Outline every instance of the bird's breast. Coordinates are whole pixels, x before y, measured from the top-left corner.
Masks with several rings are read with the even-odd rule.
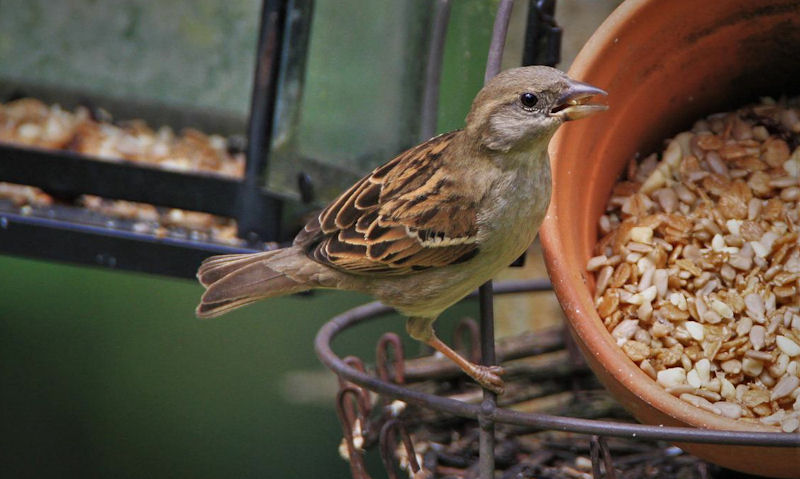
[[[497,257],[497,263],[507,263],[514,260],[526,250],[535,237],[539,227],[545,216],[551,195],[551,174],[546,155],[542,160],[531,162],[530,167],[504,173],[485,200],[484,217],[480,219],[482,237],[481,250]]]

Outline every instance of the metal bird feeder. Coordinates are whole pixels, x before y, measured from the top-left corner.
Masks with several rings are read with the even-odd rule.
[[[363,10],[374,16],[381,14],[388,26],[379,33],[382,37],[415,38],[414,42],[394,42],[387,48],[376,42],[363,57],[363,65],[393,71],[386,93],[394,103],[364,110],[381,111],[383,122],[369,122],[361,131],[386,130],[379,142],[351,141],[359,145],[351,151],[324,144],[325,138],[349,136],[324,130],[337,119],[320,119],[321,113],[298,115],[302,105],[328,98],[321,111],[347,97],[339,89],[352,88],[352,76],[334,80],[314,72],[330,70],[347,50],[324,36],[341,30],[324,22],[337,22],[334,3],[316,5],[312,0],[263,0],[254,38],[253,83],[246,112],[239,116],[224,109],[231,106],[187,107],[178,102],[152,99],[159,96],[146,81],[136,84],[142,97],[128,94],[123,87],[60,84],[35,70],[25,73],[13,71],[13,64],[0,69],[0,100],[7,101],[30,96],[67,107],[86,107],[93,121],[114,114],[106,123],[115,126],[129,118],[142,118],[155,127],[165,125],[177,130],[188,127],[228,136],[228,151],[246,156],[242,177],[163,168],[149,162],[127,161],[99,154],[95,157],[69,150],[31,148],[21,143],[0,143],[0,187],[7,183],[36,187],[54,199],[52,204],[19,204],[0,197],[0,253],[191,278],[202,259],[214,254],[252,252],[290,241],[306,213],[320,206],[320,202],[358,178],[358,168],[367,168],[385,153],[374,149],[386,148],[396,152],[417,142],[419,119],[415,112],[423,100],[418,86],[424,69],[418,57],[428,31],[417,32],[420,22],[432,14],[429,7],[398,2],[386,7],[365,5]],[[167,228],[75,205],[83,195],[152,205],[163,216],[173,209],[209,214],[236,221],[235,238],[224,241],[189,227]],[[59,17],[62,8],[75,7],[68,2],[58,8],[36,10],[42,17],[31,36],[36,39],[54,34],[48,27],[93,29],[91,22],[130,23],[140,36],[155,36],[148,28],[161,28],[131,13],[105,19],[102,13]],[[181,65],[197,53],[178,41],[184,37],[172,36],[147,44],[147,58],[156,58],[158,65]],[[142,48],[134,34],[122,33],[121,39],[105,39],[102,32],[92,39],[101,57],[119,54],[98,40],[119,41],[132,52]],[[10,32],[6,38],[7,52],[31,43],[27,34]],[[152,53],[157,47],[182,56],[178,61],[168,61]],[[362,40],[371,32],[355,26],[343,38]],[[95,60],[63,54],[63,62],[84,63]],[[147,61],[135,57],[133,69],[147,68]],[[49,58],[60,57],[58,50],[42,52]],[[315,131],[305,134],[309,117]],[[386,80],[381,75],[372,75],[375,84]],[[364,102],[386,100],[366,95]],[[373,81],[361,77],[357,88]],[[312,37],[312,18],[318,37]],[[362,104],[349,100],[350,109]],[[329,13],[323,22],[320,10]],[[80,56],[80,47],[69,52]],[[357,68],[355,59],[347,67]]]
[[[202,259],[212,254],[253,251],[264,248],[264,243],[281,240],[282,212],[287,198],[265,191],[260,184],[268,163],[278,89],[287,30],[304,32],[296,41],[302,42],[308,26],[311,3],[280,0],[265,0],[262,8],[247,135],[245,176],[241,179],[230,179],[205,174],[176,172],[129,163],[101,161],[68,151],[34,149],[0,143],[0,180],[39,187],[60,197],[75,198],[81,193],[216,214],[238,219],[240,237],[249,241],[247,246],[239,247],[187,237],[163,236],[149,232],[139,232],[130,224],[67,207],[29,208],[24,210],[4,203],[0,205],[0,252],[123,269],[136,270],[176,276],[191,277]],[[291,26],[288,16],[295,11],[302,22]]]

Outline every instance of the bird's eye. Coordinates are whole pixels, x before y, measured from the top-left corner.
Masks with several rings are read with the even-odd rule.
[[[533,108],[537,104],[538,100],[537,96],[534,93],[527,92],[520,95],[520,101],[525,108]]]

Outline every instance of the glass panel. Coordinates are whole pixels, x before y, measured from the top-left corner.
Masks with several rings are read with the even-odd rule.
[[[269,188],[289,192],[295,189],[298,175],[302,172],[311,178],[319,202],[331,199],[368,171],[419,141],[420,111],[434,5],[430,0],[316,0],[314,7],[306,72],[297,127],[275,147],[280,160],[270,163]],[[471,100],[482,84],[485,63],[497,1],[475,0],[453,1],[447,37],[440,100],[439,131],[461,128]]]
[[[166,2],[153,0],[0,0],[0,82],[4,91],[38,92],[42,90],[75,91],[71,103],[77,102],[79,96],[90,96],[150,104],[166,105],[178,109],[209,110],[223,118],[234,119],[240,133],[248,112],[261,1],[257,0],[174,0]],[[71,99],[61,97],[60,102],[68,107]]]
[[[427,0],[398,1],[394,0],[316,0],[314,6],[305,82],[303,89],[297,129],[287,141],[275,145],[280,160],[270,164],[270,187],[274,189],[294,188],[300,171],[311,176],[318,197],[323,200],[331,198],[367,171],[415,142],[418,131],[418,114],[429,32],[428,24],[433,4]]]

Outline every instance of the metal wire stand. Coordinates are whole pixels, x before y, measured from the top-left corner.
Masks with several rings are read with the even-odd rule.
[[[595,436],[596,454],[592,454],[593,465],[598,471],[602,463],[607,470],[612,469],[610,454],[605,444],[606,438],[615,437],[642,440],[658,440],[682,443],[706,443],[776,447],[800,447],[800,434],[728,431],[646,425],[536,413],[525,413],[497,406],[493,401],[483,401],[479,404],[439,396],[408,387],[404,382],[410,377],[398,339],[390,333],[379,341],[376,375],[368,374],[361,360],[350,356],[342,359],[333,352],[330,345],[332,340],[342,332],[365,322],[392,313],[392,309],[377,303],[371,303],[353,309],[333,318],[320,329],[315,340],[315,349],[322,362],[339,376],[342,387],[337,399],[354,477],[360,479],[367,478],[359,452],[358,439],[376,435],[382,450],[389,451],[393,440],[386,431],[371,431],[368,427],[370,414],[375,412],[380,418],[381,429],[398,430],[407,449],[412,447],[404,426],[395,413],[401,405],[392,402],[398,400],[447,415],[479,421],[481,440],[479,478],[488,479],[494,477],[494,448],[487,447],[494,442],[494,424],[505,424],[523,427],[530,431],[563,431]],[[548,280],[522,281],[498,283],[494,289],[494,294],[510,294],[550,290]],[[535,345],[526,351],[512,353],[501,358],[506,360],[533,352],[545,352],[563,346],[563,342]],[[494,354],[494,345],[483,338],[481,344],[482,354]],[[481,317],[480,327],[484,332],[493,328],[491,318]],[[489,306],[488,295],[479,295],[485,312]],[[374,406],[370,399],[370,392],[377,393],[378,399]],[[394,350],[393,362],[387,362],[389,348]],[[407,457],[416,457],[410,449]]]

